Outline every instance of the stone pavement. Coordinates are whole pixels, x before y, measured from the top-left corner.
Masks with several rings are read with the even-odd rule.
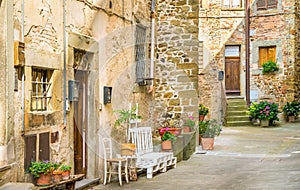
[[[166,173],[158,173],[151,179],[147,179],[144,175],[139,177],[138,181],[133,181],[120,187],[116,180],[105,186],[101,184],[89,189],[98,190],[112,190],[116,189],[131,190],[149,190],[160,189],[169,190],[173,189],[184,190],[197,190],[201,189],[216,190],[286,190],[300,190],[300,122],[291,124],[285,123],[275,127],[266,128],[254,127],[236,127],[224,128],[220,136],[216,137],[214,150],[205,152],[199,151],[192,156],[189,160],[179,162],[177,168],[168,170]]]

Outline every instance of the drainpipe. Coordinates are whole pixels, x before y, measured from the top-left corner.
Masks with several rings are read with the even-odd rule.
[[[24,85],[25,81],[25,65],[24,67],[24,71],[22,73],[22,88],[21,97],[22,95],[21,103],[22,111],[21,115],[22,119],[22,132],[24,132],[25,128],[25,83]],[[24,8],[24,0],[22,0],[21,3],[22,20],[21,21],[21,42],[25,43],[24,42],[24,17],[25,13]]]
[[[66,102],[67,104],[66,95],[66,49],[67,51],[66,42],[66,0],[63,0],[63,53],[64,51],[63,56],[63,113],[64,121],[64,125],[65,127],[67,123],[66,118]]]
[[[245,54],[246,60],[246,95],[246,99],[247,105],[250,105],[250,63],[249,59],[250,55],[250,43],[249,39],[250,21],[250,13],[249,0],[246,0],[245,3],[245,12],[245,36],[246,56]]]
[[[152,0],[151,13],[151,45],[150,62],[150,79],[154,80],[154,57],[155,41],[155,7],[156,1],[154,0]],[[153,80],[152,82],[148,92],[151,92],[153,89]]]

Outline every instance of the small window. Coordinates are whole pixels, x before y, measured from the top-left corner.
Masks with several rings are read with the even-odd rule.
[[[136,82],[140,84],[144,84],[145,74],[146,65],[145,60],[146,54],[145,56],[146,50],[146,29],[145,27],[141,25],[137,25],[136,27],[135,38],[135,43],[136,41],[135,48],[135,52],[136,70]]]
[[[277,0],[257,0],[257,9],[260,10],[264,10],[277,8]]]
[[[223,8],[242,8],[242,1],[240,0],[223,0]]]
[[[32,71],[32,86],[31,105],[31,110],[34,111],[48,111],[49,109],[49,105],[51,97],[50,91],[50,87],[51,85],[50,81],[53,71],[54,70],[49,70],[33,68]]]
[[[259,66],[262,67],[262,64],[268,61],[271,61],[276,62],[276,46],[270,46],[268,47],[259,47]]]

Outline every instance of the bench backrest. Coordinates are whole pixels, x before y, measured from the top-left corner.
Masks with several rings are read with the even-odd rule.
[[[140,127],[136,128],[133,128],[129,129],[130,136],[131,142],[132,143],[136,145],[136,155],[139,155],[147,153],[153,152],[152,134],[152,130],[151,127]]]

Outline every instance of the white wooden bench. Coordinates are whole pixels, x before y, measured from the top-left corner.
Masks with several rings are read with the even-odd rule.
[[[133,128],[129,129],[129,133],[131,142],[132,143],[136,145],[136,156],[137,158],[136,163],[136,167],[141,170],[146,169],[147,171],[147,178],[151,178],[153,177],[153,173],[158,171],[162,172],[166,172],[169,166],[170,167],[171,166],[175,168],[176,167],[177,159],[178,158],[174,157],[172,152],[153,152],[152,134],[152,130],[151,127],[136,127],[138,128]]]

